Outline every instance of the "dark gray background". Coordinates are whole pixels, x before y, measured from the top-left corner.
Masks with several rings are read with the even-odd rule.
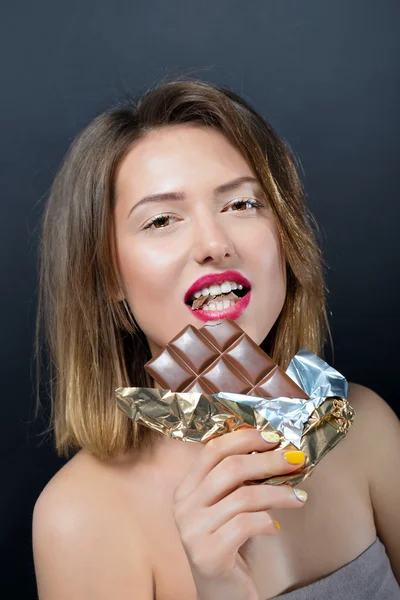
[[[1,458],[2,478],[0,538],[4,571],[0,584],[17,598],[36,598],[31,550],[31,517],[33,505],[42,488],[65,461],[57,459],[50,444],[39,446],[42,421],[33,422],[34,385],[32,355],[36,298],[37,226],[53,177],[73,137],[88,121],[130,90],[136,95],[160,77],[188,71],[194,76],[233,87],[255,106],[291,145],[302,164],[308,200],[323,232],[332,327],[335,345],[334,365],[351,380],[373,388],[400,414],[397,384],[399,261],[398,245],[399,57],[399,26],[400,6],[397,0],[309,0],[272,0],[194,2],[150,0],[146,2],[86,0],[23,2],[3,2],[0,18],[1,70],[1,228],[0,232],[2,341],[1,348],[2,413]]]

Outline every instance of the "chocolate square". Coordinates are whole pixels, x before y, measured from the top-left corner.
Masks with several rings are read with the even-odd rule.
[[[215,323],[208,323],[199,330],[190,324],[166,345],[160,354],[146,363],[144,367],[159,385],[174,392],[199,392],[209,394],[221,392],[230,392],[265,397],[308,398],[305,392],[287,375],[270,358],[234,321],[226,319]]]

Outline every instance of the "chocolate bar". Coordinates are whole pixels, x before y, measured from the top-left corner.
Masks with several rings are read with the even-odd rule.
[[[308,399],[307,394],[285,373],[272,360],[234,321],[225,319],[217,322],[209,322],[199,330],[190,324],[166,345],[160,354],[145,364],[145,369],[162,388],[177,392],[198,392],[206,394],[215,394],[221,392],[227,392],[258,396],[267,398],[282,397]]]

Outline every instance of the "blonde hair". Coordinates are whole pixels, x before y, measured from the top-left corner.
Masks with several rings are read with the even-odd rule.
[[[43,217],[39,254],[38,306],[36,327],[37,391],[40,385],[42,339],[48,351],[51,411],[48,433],[53,431],[58,455],[69,457],[69,452],[84,449],[101,459],[111,458],[134,448],[139,450],[152,441],[153,431],[130,421],[115,405],[114,390],[118,387],[154,385],[142,366],[151,357],[146,338],[137,326],[128,306],[121,298],[113,230],[114,182],[117,167],[130,148],[152,129],[174,124],[196,123],[219,130],[243,155],[255,173],[272,206],[286,259],[287,293],[283,308],[271,331],[261,346],[284,370],[298,349],[305,348],[321,356],[329,327],[327,315],[322,253],[317,240],[318,227],[305,205],[303,189],[290,148],[245,100],[228,88],[197,80],[175,78],[155,85],[137,100],[130,98],[95,118],[73,141],[55,178]],[[37,409],[41,403],[37,392]]]

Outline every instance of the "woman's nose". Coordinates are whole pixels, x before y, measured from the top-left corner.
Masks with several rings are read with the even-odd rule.
[[[196,223],[193,239],[193,254],[194,258],[199,264],[203,264],[209,262],[221,263],[225,260],[233,257],[235,253],[233,242],[229,235],[220,224],[216,223],[212,218],[201,224]]]

